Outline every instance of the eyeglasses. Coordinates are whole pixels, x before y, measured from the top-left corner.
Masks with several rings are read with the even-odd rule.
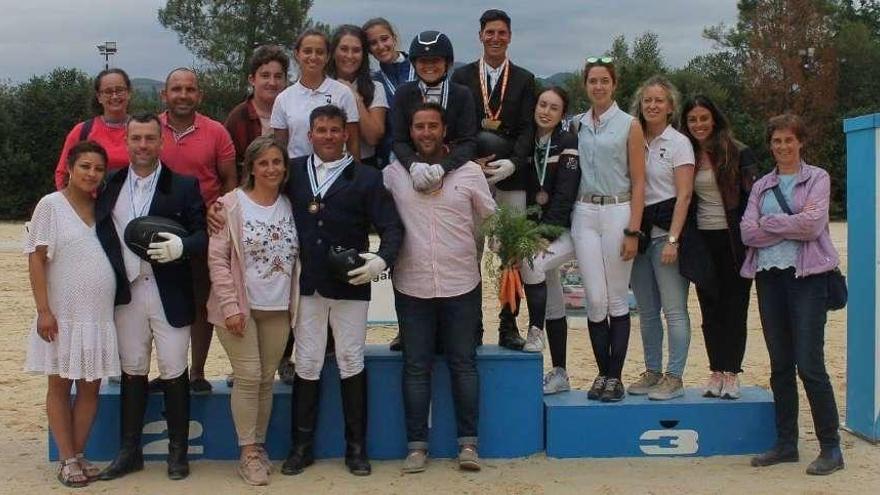
[[[602,57],[589,57],[586,59],[586,63],[591,64],[611,64],[614,62],[614,58],[609,56],[604,56]]]
[[[118,95],[124,95],[128,93],[130,89],[123,87],[118,87],[116,88],[109,88],[100,90],[100,94],[106,97],[110,97]]]

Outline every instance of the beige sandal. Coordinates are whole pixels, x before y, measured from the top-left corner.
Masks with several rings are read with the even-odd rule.
[[[83,453],[76,454],[76,458],[79,464],[84,475],[91,481],[97,478],[101,470],[98,466],[94,464],[85,458]]]
[[[77,457],[71,457],[60,462],[59,470],[57,476],[58,481],[63,485],[69,488],[79,488],[87,486],[89,481],[87,477],[83,472]]]

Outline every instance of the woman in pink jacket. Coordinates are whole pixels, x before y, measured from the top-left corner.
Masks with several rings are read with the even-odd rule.
[[[271,468],[264,446],[272,404],[272,390],[274,374],[296,315],[299,286],[298,242],[290,203],[286,196],[279,193],[288,176],[286,150],[275,143],[271,137],[258,137],[246,148],[243,166],[243,185],[221,197],[226,226],[210,238],[208,261],[212,285],[208,305],[208,320],[217,327],[217,334],[231,361],[235,385],[231,397],[231,407],[241,453],[238,471],[246,483],[253,485],[267,485]]]
[[[805,133],[803,124],[797,116],[786,114],[769,119],[767,132],[768,142],[777,167],[754,184],[740,226],[747,253],[741,271],[743,277],[755,279],[762,327],[770,358],[771,370],[770,383],[774,395],[777,439],[772,449],[753,458],[751,464],[756,467],[798,461],[798,396],[796,374],[800,376],[809,402],[820,450],[819,456],[807,468],[807,474],[826,475],[844,467],[840,446],[838,410],[824,360],[824,333],[829,274],[838,264],[838,255],[830,240],[829,227],[830,177],[825,170],[805,163],[800,155]]]

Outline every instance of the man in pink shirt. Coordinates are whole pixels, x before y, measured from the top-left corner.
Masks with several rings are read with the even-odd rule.
[[[237,181],[234,145],[228,132],[221,123],[195,111],[203,97],[196,74],[192,69],[179,68],[169,72],[161,97],[167,109],[159,117],[163,127],[163,145],[160,160],[174,172],[195,177],[199,182],[201,194],[206,206],[210,207],[220,195],[237,187]],[[191,327],[192,359],[190,370],[190,386],[193,393],[209,393],[212,385],[204,379],[204,368],[211,341],[213,327],[207,321],[206,304],[210,286],[206,258],[201,256],[191,260],[196,310],[196,318]]]
[[[404,361],[403,391],[409,453],[402,470],[409,473],[424,471],[427,460],[428,417],[431,394],[431,373],[436,339],[442,341],[450,371],[455,405],[459,447],[459,468],[466,470],[480,470],[477,452],[479,397],[479,382],[476,365],[476,333],[481,313],[479,257],[475,237],[482,222],[494,212],[496,206],[480,166],[470,160],[454,171],[448,172],[434,189],[421,192],[415,190],[410,173],[396,160],[383,170],[385,186],[391,193],[405,228],[403,244],[393,270],[392,280],[395,288],[395,302],[402,338]],[[412,116],[410,134],[420,160],[429,163],[438,163],[449,152],[443,143],[446,127],[443,107],[435,103],[422,103],[416,107]]]

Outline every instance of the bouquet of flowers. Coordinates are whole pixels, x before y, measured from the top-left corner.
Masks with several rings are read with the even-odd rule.
[[[487,256],[484,268],[490,279],[497,281],[500,301],[502,308],[507,304],[515,314],[519,301],[524,295],[523,285],[519,273],[519,266],[524,262],[532,264],[534,257],[547,250],[549,239],[553,239],[561,235],[564,229],[558,226],[538,223],[528,217],[539,215],[540,207],[534,206],[525,211],[501,205],[482,227],[483,234],[489,238],[490,251],[496,256]]]

